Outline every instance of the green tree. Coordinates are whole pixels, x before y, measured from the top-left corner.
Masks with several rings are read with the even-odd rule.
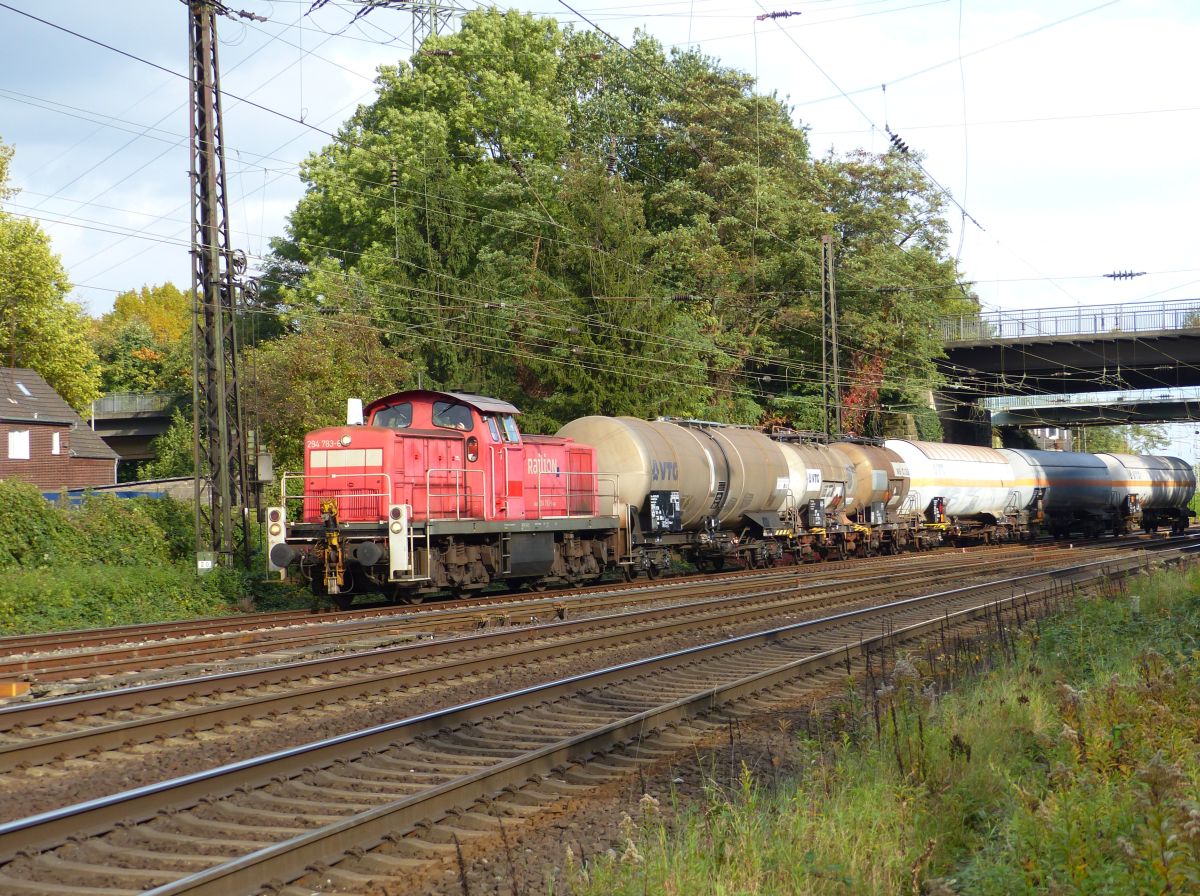
[[[1074,445],[1076,450],[1094,453],[1117,453],[1150,454],[1161,453],[1171,442],[1165,426],[1159,425],[1131,424],[1126,426],[1101,426],[1083,427],[1077,430]]]
[[[302,469],[304,434],[312,429],[344,422],[347,398],[357,397],[369,400],[417,385],[417,366],[386,349],[376,328],[364,318],[341,314],[328,317],[314,316],[295,321],[293,332],[244,352],[242,365],[244,413],[247,427],[258,430],[260,443],[272,449],[277,471]],[[347,297],[332,290],[339,278],[335,275],[323,285],[329,292],[329,300],[335,303]]]
[[[190,299],[170,283],[128,291],[117,295],[112,310],[97,320],[93,329],[93,345],[99,360],[101,375],[101,388],[105,393],[159,391],[186,393],[191,390],[191,316]]]
[[[35,222],[0,211],[0,363],[8,366],[33,368],[73,407],[82,412],[99,394],[96,357],[87,339],[86,317],[81,306],[66,299],[71,287],[60,260],[51,250],[49,240]],[[13,150],[0,142],[0,199],[16,192],[7,185],[7,173]]]
[[[378,100],[358,110],[333,143],[308,159],[301,173],[310,187],[290,217],[287,238],[275,243],[278,304],[293,314],[358,315],[379,327],[385,347],[418,360],[434,384],[476,389],[515,401],[527,411],[526,426],[551,427],[578,413],[683,414],[744,422],[809,417],[820,386],[820,237],[833,233],[845,292],[846,365],[872,373],[853,396],[866,419],[883,404],[917,408],[936,377],[931,319],[959,305],[974,306],[947,254],[943,199],[913,161],[893,154],[812,160],[805,132],[779,97],[756,94],[752,78],[699,53],[671,51],[641,34],[625,52],[592,33],[519,13],[482,10],[465,15],[459,33],[431,38],[410,63],[380,69]],[[343,278],[337,300],[320,282]]]
[[[194,428],[191,416],[176,408],[172,413],[172,418],[167,430],[152,442],[152,448],[154,459],[139,466],[137,476],[138,480],[172,478],[192,475],[194,471]]]

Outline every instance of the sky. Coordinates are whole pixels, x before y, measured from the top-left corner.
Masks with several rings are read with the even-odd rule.
[[[625,44],[641,28],[667,46],[694,47],[756,77],[760,90],[783,97],[809,132],[813,153],[886,149],[888,127],[925,158],[924,167],[948,193],[952,254],[988,309],[1029,309],[1188,299],[1200,295],[1200,266],[1194,222],[1200,191],[1194,160],[1200,141],[1200,101],[1193,61],[1200,39],[1200,3],[1188,0],[651,0],[539,0],[512,6],[583,27],[599,26]],[[74,297],[94,316],[106,312],[118,292],[156,282],[190,285],[186,6],[177,0],[125,0],[107,5],[85,0],[0,0],[0,139],[16,149],[10,183],[22,191],[1,207],[41,222],[75,285]],[[378,8],[352,24],[358,3],[335,0],[309,15],[310,0],[237,0],[228,5],[266,17],[267,22],[219,21],[231,240],[255,261],[266,253],[304,189],[298,167],[357,107],[372,100],[375,70],[411,54],[411,13]],[[1147,272],[1131,281],[1103,277],[1117,271]],[[276,116],[233,98],[246,98],[282,114]],[[758,20],[772,11],[800,14]]]

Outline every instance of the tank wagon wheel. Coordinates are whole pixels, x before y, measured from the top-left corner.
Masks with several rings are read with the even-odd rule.
[[[329,595],[332,601],[338,610],[345,611],[350,609],[354,599],[354,595],[350,594],[340,593],[335,595]]]
[[[647,576],[650,580],[654,580],[658,578],[661,572],[661,571],[657,564],[651,563],[646,569]]]

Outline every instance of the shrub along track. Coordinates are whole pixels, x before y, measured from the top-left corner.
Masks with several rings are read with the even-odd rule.
[[[798,699],[832,670],[848,671],[866,651],[953,631],[1008,612],[1009,619],[1027,617],[1037,596],[1062,588],[1062,583],[1130,572],[1148,562],[1145,552],[1124,551],[1101,560],[847,612],[607,668],[441,710],[0,826],[0,889],[14,894],[153,890],[157,893],[252,893],[269,880],[297,880],[310,865],[321,870],[317,885],[366,890],[399,874],[416,893],[464,838],[487,838],[508,818],[538,813],[540,807],[687,745],[732,713],[751,713],[767,702]],[[1164,550],[1175,557],[1187,547]]]
[[[725,596],[704,598],[705,589],[694,583],[688,590],[702,594],[698,600],[575,620],[498,629],[437,641],[425,641],[351,654],[15,706],[0,711],[0,820],[111,792],[110,780],[142,785],[243,758],[498,692],[545,681],[551,677],[645,656],[839,609],[859,607],[935,585],[946,578],[951,559],[958,582],[990,576],[993,564],[989,559],[940,556],[936,561],[915,559],[903,572],[869,575],[857,569],[797,588],[795,580]],[[1054,558],[1041,553],[1025,557],[1021,567],[1031,570],[1049,565]]]

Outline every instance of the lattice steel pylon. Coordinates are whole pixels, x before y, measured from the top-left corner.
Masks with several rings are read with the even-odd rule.
[[[195,435],[195,507],[197,564],[202,571],[214,561],[231,566],[240,553],[243,563],[248,563],[248,476],[238,376],[235,307],[238,286],[235,267],[245,265],[244,256],[231,251],[226,197],[216,18],[225,8],[218,0],[187,0],[189,15],[191,138],[193,343],[193,420]]]
[[[409,9],[412,17],[412,42],[411,53],[415,55],[426,38],[443,33],[456,16],[460,15],[466,11],[456,0],[356,0],[362,8],[355,14],[355,20],[364,16],[375,9],[383,8],[397,10]],[[327,0],[318,0],[311,6],[310,11],[324,5]]]

